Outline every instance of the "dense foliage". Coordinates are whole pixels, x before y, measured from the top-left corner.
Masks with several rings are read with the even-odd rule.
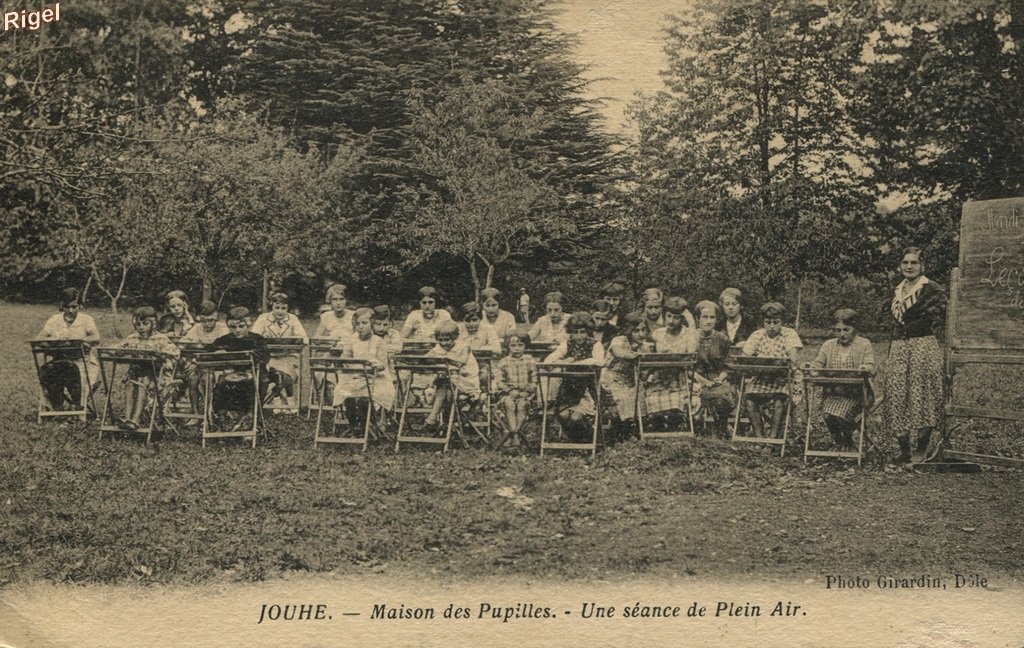
[[[35,32],[14,31],[0,41],[0,243],[8,252],[0,263],[3,294],[51,296],[61,284],[78,285],[112,302],[148,300],[172,284],[199,296],[253,303],[260,288],[278,280],[316,302],[323,280],[344,279],[358,300],[394,300],[420,282],[437,283],[458,301],[489,285],[590,291],[594,282],[617,276],[635,290],[654,283],[697,299],[736,283],[754,296],[785,298],[851,280],[885,286],[903,245],[922,244],[929,257],[929,273],[942,278],[954,263],[960,204],[965,200],[1019,194],[1023,180],[1022,0],[972,0],[963,3],[722,0],[694,3],[666,21],[665,88],[632,104],[635,140],[621,143],[604,131],[571,38],[556,26],[556,0],[413,0],[137,1],[80,0],[73,17]]]

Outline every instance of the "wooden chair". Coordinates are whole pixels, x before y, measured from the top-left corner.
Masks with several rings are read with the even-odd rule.
[[[334,376],[327,372],[312,372],[312,360],[318,358],[340,357],[341,350],[337,346],[338,340],[334,338],[310,338],[306,347],[307,351],[305,355],[308,359],[306,366],[310,379],[309,384],[306,417],[311,418],[323,408],[331,409],[333,405],[328,401],[323,399],[325,394],[334,393],[325,389],[321,382],[326,381],[330,383]]]
[[[545,450],[573,451],[578,450],[588,451],[595,457],[598,446],[603,444],[600,377],[602,368],[596,365],[573,363],[539,363],[537,372],[540,392],[540,402],[542,410],[540,456],[544,455]],[[562,438],[556,441],[548,441],[554,429],[551,419],[557,420],[557,396],[550,393],[554,380],[560,381],[569,380],[585,380],[589,382],[588,390],[593,400],[595,411],[593,419],[591,439],[587,442],[572,442]]]
[[[164,407],[164,397],[163,386],[167,356],[157,351],[149,350],[100,347],[97,351],[100,365],[100,371],[106,394],[98,428],[100,439],[107,432],[113,433],[124,432],[145,435],[147,445],[151,442],[153,433],[159,421],[165,426],[172,423],[163,417]],[[148,404],[148,416],[144,426],[126,426],[124,419],[117,416],[114,407],[114,395],[118,385],[117,376],[119,366],[129,370],[136,369],[137,378],[145,379],[145,386]],[[126,376],[125,381],[133,380],[130,376]]]
[[[324,444],[361,445],[363,452],[367,449],[377,423],[373,397],[373,382],[377,371],[370,361],[347,358],[310,358],[310,370],[313,376],[320,374],[319,384],[324,391],[332,387],[326,379],[326,375],[343,376],[357,376],[364,379],[369,400],[366,419],[362,430],[354,430],[344,411],[344,403],[336,403],[331,409],[330,433],[323,432],[325,408],[318,408],[314,433],[314,447]],[[322,393],[319,402],[327,402],[327,395]]]
[[[792,403],[792,369],[788,359],[742,356],[731,360],[727,367],[739,377],[738,403],[733,422],[732,441],[776,445],[780,447],[780,457],[784,456],[790,423]],[[741,413],[745,407],[744,400],[749,380],[756,376],[785,377],[787,384],[785,410],[781,437],[757,436],[741,433]]]
[[[174,368],[171,381],[173,386],[180,386],[170,393],[165,400],[165,406],[164,415],[167,419],[193,421],[201,421],[203,417],[200,403],[193,404],[189,398],[188,388],[189,390],[187,371],[194,362],[197,354],[208,351],[208,345],[200,342],[185,342],[178,339],[172,340],[180,352],[179,359]]]
[[[696,362],[696,353],[641,353],[637,359],[635,366],[636,390],[635,415],[638,422],[639,435],[642,440],[651,439],[694,437],[694,388],[692,372]],[[647,398],[646,377],[651,371],[660,372],[677,372],[685,391],[684,396],[687,425],[685,429],[658,431],[649,431],[643,406]]]
[[[473,350],[472,352],[478,364],[481,378],[481,392],[480,399],[476,406],[464,413],[460,411],[460,417],[466,432],[472,431],[485,445],[492,446],[493,414],[495,406],[492,391],[494,364],[497,356],[494,352],[486,350]]]
[[[433,436],[414,431],[412,417],[427,416],[432,408],[427,404],[417,402],[419,396],[413,392],[413,382],[416,376],[429,376],[432,382],[439,375],[449,375],[458,369],[458,365],[450,358],[418,356],[402,354],[395,356],[395,367],[398,379],[399,422],[394,451],[399,452],[402,443],[407,443],[441,445],[444,451],[448,451],[454,431],[458,428],[458,390],[455,383],[451,382],[451,400],[444,423],[438,422],[439,429],[443,428],[443,435]],[[462,439],[462,433],[460,428],[457,432]]]
[[[202,431],[202,444],[204,448],[208,439],[225,438],[242,438],[250,441],[252,448],[256,447],[258,431],[262,423],[262,413],[260,389],[261,371],[252,351],[216,351],[197,354],[195,360],[204,375],[205,392]],[[233,373],[247,373],[253,384],[253,397],[249,414],[251,423],[246,426],[244,416],[239,419],[236,424],[229,427],[223,424],[215,415],[214,406],[215,386],[220,379]]]
[[[806,411],[807,417],[804,452],[804,462],[810,457],[829,457],[845,459],[855,459],[859,467],[865,454],[866,422],[870,401],[870,375],[867,371],[858,369],[815,369],[806,364],[803,373],[803,382],[805,387]],[[861,408],[856,446],[856,451],[811,449],[811,439],[817,412],[815,406],[817,401],[823,396],[821,392],[828,386],[844,386],[859,387],[860,402]]]
[[[296,414],[300,413],[304,386],[304,376],[306,372],[305,353],[306,342],[303,338],[273,337],[266,337],[265,340],[267,349],[270,354],[271,359],[293,356],[298,356],[299,364],[293,393],[291,397],[285,394],[281,385],[276,386],[274,392],[267,395],[263,404],[265,408],[288,411]]]
[[[81,340],[36,340],[30,342],[40,391],[37,407],[37,423],[41,423],[44,418],[63,417],[74,417],[86,423],[90,411],[95,411],[95,404],[92,383],[99,376],[90,376],[87,362],[89,353],[85,342]],[[81,367],[80,378],[82,382],[79,403],[72,403],[74,409],[61,409],[65,403],[50,403],[43,386],[43,367],[51,363],[68,363],[74,365],[77,371]]]

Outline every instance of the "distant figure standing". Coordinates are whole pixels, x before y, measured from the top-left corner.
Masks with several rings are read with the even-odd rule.
[[[524,323],[528,325],[530,324],[529,312],[530,298],[526,288],[520,288],[520,294],[518,302],[518,310]]]

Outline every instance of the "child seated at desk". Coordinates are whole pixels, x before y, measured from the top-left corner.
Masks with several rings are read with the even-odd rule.
[[[867,372],[870,377],[875,375],[875,359],[872,344],[868,339],[857,335],[857,312],[847,307],[833,312],[833,331],[836,337],[823,343],[816,357],[808,366],[813,369],[859,369]],[[863,409],[861,385],[826,385],[822,389],[821,412],[834,444],[840,450],[854,450],[856,446],[852,433],[857,427],[857,419]],[[873,390],[869,382],[867,406],[873,401]]]
[[[589,439],[591,435],[591,425],[596,412],[595,386],[593,379],[572,377],[561,380],[558,385],[555,400],[555,406],[559,421],[566,436],[572,440],[580,440]],[[570,316],[565,325],[566,340],[561,342],[555,350],[545,358],[545,363],[570,363],[602,367],[605,363],[605,352],[600,342],[593,339],[594,325],[593,319],[589,313],[581,312]]]
[[[706,300],[698,303],[696,307],[698,322],[697,355],[694,373],[695,388],[699,393],[703,410],[712,415],[714,422],[714,432],[719,438],[728,439],[728,419],[736,406],[737,394],[730,380],[730,375],[726,368],[731,346],[730,340],[725,333],[717,329],[721,309],[715,303]]]
[[[374,403],[386,411],[391,410],[394,404],[395,389],[388,366],[388,357],[386,344],[383,338],[373,334],[372,325],[373,310],[368,308],[360,308],[353,313],[354,332],[346,343],[338,342],[342,349],[341,357],[369,361],[374,369],[373,379],[371,385]],[[369,404],[369,393],[365,377],[357,374],[340,374],[334,389],[333,403],[344,407],[351,428],[358,430],[362,428],[366,420]]]
[[[268,343],[273,343],[273,338],[298,338],[308,343],[306,332],[298,317],[288,312],[289,300],[288,294],[278,291],[270,296],[271,312],[261,314],[252,325],[252,333],[262,335]],[[278,398],[285,404],[294,396],[294,389],[298,380],[300,364],[300,353],[278,352],[272,354],[268,362],[269,382],[273,384],[270,400]]]
[[[629,313],[624,317],[620,334],[613,338],[608,348],[606,359],[606,367],[601,376],[601,385],[608,393],[614,403],[616,426],[616,437],[620,440],[625,440],[635,435],[635,420],[637,406],[636,361],[641,353],[652,351],[653,347],[648,340],[648,333],[640,316],[635,313]]]
[[[255,396],[254,391],[258,388],[261,401],[266,392],[268,379],[266,366],[269,356],[263,336],[250,332],[250,311],[245,307],[234,307],[229,312],[227,318],[227,326],[230,332],[216,339],[210,346],[211,350],[216,351],[238,352],[249,351],[253,353],[253,359],[259,375],[259,385],[255,384],[254,377],[250,369],[239,369],[224,372],[218,377],[213,396],[214,412],[224,412],[230,418],[251,412]]]
[[[744,390],[744,403],[750,422],[753,437],[761,437],[766,434],[761,410],[771,405],[772,413],[771,438],[779,438],[782,432],[787,402],[790,397],[790,376],[784,375],[757,375],[750,377]],[[803,347],[796,330],[782,325],[785,308],[780,302],[768,302],[761,307],[763,328],[757,330],[744,342],[742,350],[744,355],[756,357],[783,358],[788,359],[791,370],[796,367],[798,350]]]
[[[209,345],[219,338],[230,333],[226,325],[219,320],[217,306],[212,301],[206,300],[201,303],[196,314],[196,325],[192,326],[178,341],[182,343],[200,344]],[[200,413],[202,398],[201,387],[201,373],[193,358],[184,363],[183,372],[193,413]]]
[[[116,344],[116,348],[152,351],[156,351],[164,356],[160,385],[154,385],[149,363],[132,364],[126,377],[125,406],[126,419],[117,419],[115,424],[125,429],[137,429],[141,423],[141,418],[146,409],[147,399],[151,389],[162,389],[170,383],[175,365],[180,354],[178,347],[173,344],[168,336],[156,330],[157,316],[155,309],[146,305],[135,309],[132,320],[134,332]]]
[[[506,338],[506,347],[509,354],[496,362],[493,388],[498,400],[498,404],[507,422],[509,434],[518,434],[525,423],[531,404],[535,399],[537,388],[536,360],[525,353],[530,337],[525,333],[512,332]]]
[[[435,428],[439,423],[443,408],[451,403],[452,387],[457,389],[461,400],[474,403],[480,396],[479,366],[468,345],[459,340],[459,328],[454,322],[447,321],[438,325],[435,331],[436,345],[425,355],[429,357],[438,357],[453,360],[457,365],[446,373],[438,375],[434,381],[434,395],[431,410],[425,421],[427,428]]]
[[[644,375],[647,411],[652,417],[651,426],[652,430],[677,430],[681,426],[688,407],[690,407],[688,390],[683,372],[679,369],[665,368]],[[682,297],[674,296],[664,300],[663,315],[664,326],[656,329],[651,333],[653,351],[657,353],[686,354],[697,352],[697,333],[687,322],[688,304]]]

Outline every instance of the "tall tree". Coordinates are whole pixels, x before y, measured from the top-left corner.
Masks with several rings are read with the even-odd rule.
[[[566,237],[575,231],[574,223],[562,213],[556,184],[549,184],[549,166],[523,154],[522,142],[528,141],[548,127],[549,117],[539,112],[522,114],[520,102],[503,83],[487,82],[455,89],[430,108],[420,109],[411,129],[417,143],[410,163],[418,167],[423,178],[421,208],[407,230],[411,239],[422,242],[410,250],[410,263],[417,264],[437,253],[457,256],[467,263],[476,300],[481,290],[492,285],[495,269],[504,262],[540,247],[544,241]]]
[[[642,215],[635,226],[667,236],[653,239],[667,244],[647,252],[656,265],[679,273],[681,255],[689,268],[706,269],[698,283],[719,283],[719,276],[708,276],[707,269],[732,268],[759,282],[766,296],[777,297],[791,279],[812,272],[833,273],[857,263],[847,244],[851,223],[869,220],[873,212],[871,196],[860,190],[860,160],[845,115],[841,88],[859,56],[859,43],[846,15],[824,4],[789,0],[714,0],[672,18],[666,34],[669,66],[663,75],[668,89],[634,104],[630,111],[640,130],[634,165],[639,183],[634,203]]]

